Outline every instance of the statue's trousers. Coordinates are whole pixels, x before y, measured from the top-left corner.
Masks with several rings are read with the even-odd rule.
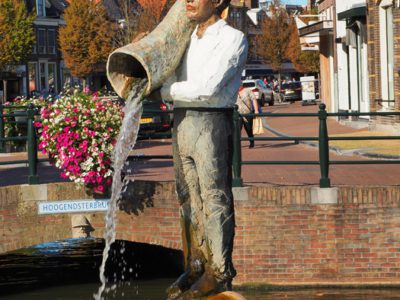
[[[176,175],[177,195],[180,202],[180,213],[182,228],[184,253],[186,266],[190,266],[190,262],[196,259],[200,259],[211,267],[216,278],[222,280],[230,280],[237,274],[232,263],[232,254],[235,222],[232,189],[232,110],[226,109],[199,109],[175,108],[174,113],[173,143],[174,165]]]

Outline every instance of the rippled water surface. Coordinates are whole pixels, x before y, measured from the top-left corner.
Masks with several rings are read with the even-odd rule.
[[[0,299],[23,300],[60,300],[93,299],[93,295],[99,288],[98,271],[105,242],[101,239],[68,239],[34,246],[9,253],[0,255]],[[106,267],[107,277],[113,279],[111,285],[115,284],[115,289],[108,293],[103,295],[105,299],[152,300],[165,300],[165,290],[177,277],[182,271],[181,260],[181,252],[160,247],[136,243],[117,241],[111,249],[109,262]],[[400,299],[400,289],[383,289],[379,290],[363,289],[307,289],[305,290],[271,291],[249,290],[239,291],[249,300],[389,300]],[[127,267],[124,274],[120,267],[122,260]]]

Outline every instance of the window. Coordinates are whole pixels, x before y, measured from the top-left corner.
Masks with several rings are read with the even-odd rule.
[[[381,87],[382,99],[384,100],[383,105],[387,107],[394,99],[394,48],[393,25],[393,9],[392,2],[382,1],[381,4],[379,17],[380,23],[380,46],[381,54],[380,52],[381,72]]]
[[[47,50],[49,54],[55,54],[56,41],[56,37],[55,30],[53,29],[51,29],[47,31],[47,40],[48,42],[47,46]]]
[[[41,54],[45,54],[46,52],[46,30],[44,29],[38,29],[37,35],[38,53]]]
[[[38,84],[35,88],[46,98],[49,94],[53,94],[58,92],[57,83],[57,66],[55,62],[49,62],[46,60],[41,60],[39,64],[38,77]]]
[[[37,73],[37,63],[33,62],[29,62],[28,65],[28,70],[29,88],[29,93],[31,93],[38,90]]]
[[[56,64],[54,63],[48,63],[48,75],[47,79],[48,87],[49,94],[52,94],[56,92]]]
[[[73,86],[72,77],[72,76],[69,70],[64,66],[63,65],[61,69],[61,73],[62,79],[61,77],[62,88],[65,89],[69,87]]]
[[[36,6],[37,16],[42,16],[42,17],[46,16],[45,5],[45,1],[47,0],[36,0]]]
[[[40,64],[40,91],[43,92],[47,89],[46,84],[46,78],[47,72],[46,63],[42,62]]]

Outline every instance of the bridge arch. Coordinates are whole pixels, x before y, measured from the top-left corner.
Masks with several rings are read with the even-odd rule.
[[[55,183],[53,184],[9,186],[0,188],[0,222],[3,226],[0,232],[0,254],[10,251],[37,244],[66,239],[74,237],[74,223],[77,219],[86,219],[93,231],[89,234],[93,237],[103,238],[105,225],[105,211],[99,211],[68,213],[40,214],[39,204],[50,203],[57,201],[92,199],[83,188],[72,183]],[[135,203],[123,198],[120,205],[121,210],[117,213],[117,239],[157,245],[177,250],[181,249],[180,234],[178,215],[178,203],[168,195],[174,188],[173,183],[157,184],[137,182],[135,191],[131,196],[141,200]],[[155,200],[158,205],[153,205]]]
[[[400,286],[400,186],[344,186],[335,188],[335,201],[316,201],[313,195],[320,193],[317,187],[303,186],[253,186],[235,190],[236,232],[233,259],[238,275],[235,279],[236,284],[257,282],[282,285],[293,284],[301,285],[314,284],[341,285],[345,283],[353,285],[373,285],[380,284]],[[89,198],[84,189],[72,183],[54,183],[45,185],[27,185],[0,187],[0,253],[36,244],[72,237],[72,220],[76,213],[38,214],[38,203],[44,202],[85,199]],[[121,203],[117,218],[117,239],[157,245],[174,249],[181,249],[179,210],[173,182],[135,182],[130,194]],[[92,236],[102,238],[104,233],[104,211],[79,212],[93,227]]]

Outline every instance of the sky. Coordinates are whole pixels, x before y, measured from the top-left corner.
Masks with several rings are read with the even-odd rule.
[[[306,5],[307,5],[307,0],[282,0],[283,3],[288,4]]]

